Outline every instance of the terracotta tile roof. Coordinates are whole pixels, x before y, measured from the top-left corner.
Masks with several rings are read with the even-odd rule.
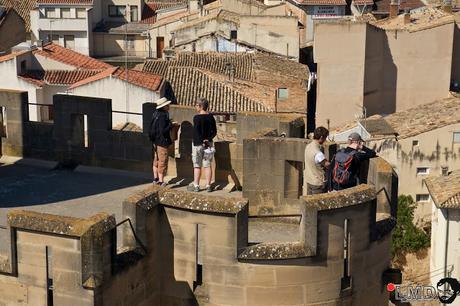
[[[400,11],[410,10],[422,7],[426,6],[425,5],[421,0],[399,0],[400,6]],[[375,8],[372,13],[379,14],[389,14],[391,0],[376,0],[375,3]]]
[[[203,69],[215,73],[228,75],[230,66],[234,69],[234,77],[239,79],[248,80],[254,80],[256,70],[261,70],[268,71],[276,75],[292,76],[301,80],[308,80],[309,70],[307,66],[299,63],[278,57],[261,53],[235,53],[203,52],[179,52],[176,58],[168,61],[160,60],[146,61],[142,69],[145,71],[162,75],[166,74],[167,67],[171,66],[184,67],[193,67]]]
[[[68,89],[73,89],[108,77],[110,76],[115,77],[121,80],[126,81],[134,85],[148,89],[153,91],[157,91],[159,90],[163,80],[161,76],[160,76],[145,72],[133,70],[129,70],[127,75],[125,68],[116,67],[112,67],[92,76],[75,83]]]
[[[163,80],[161,76],[141,71],[132,70],[128,70],[128,75],[124,68],[119,68],[112,74],[121,80],[126,81],[134,85],[145,88],[150,90],[155,91],[159,90],[161,84],[162,84]]]
[[[157,20],[157,11],[159,10],[176,7],[180,7],[187,3],[184,1],[179,0],[177,1],[156,1],[146,2],[142,13],[141,23],[154,24]]]
[[[41,87],[46,84],[45,83],[43,80],[35,78],[34,76],[30,76],[26,74],[19,76],[17,77],[32,84],[38,87]]]
[[[37,0],[37,4],[68,4],[87,5],[92,5],[94,1],[90,0]]]
[[[0,56],[0,63],[6,61],[11,60],[15,58],[16,58],[16,56],[29,52],[29,50],[23,50],[25,51],[14,52],[5,54]]]
[[[455,170],[450,173],[447,176],[429,177],[424,180],[433,201],[438,208],[460,208],[460,170]]]
[[[364,5],[371,6],[375,3],[374,2],[373,0],[353,0],[352,3],[356,5]]]
[[[447,24],[455,22],[454,16],[439,9],[426,7],[418,10],[415,10],[410,13],[410,22],[405,24],[403,15],[397,16],[399,17],[382,19],[372,23],[376,27],[386,30],[406,30],[410,32],[414,32]]]
[[[216,110],[227,111],[243,111],[254,110],[268,112],[274,111],[276,88],[289,88],[292,98],[278,104],[278,111],[306,113],[306,90],[305,86],[309,73],[308,66],[291,61],[268,55],[257,53],[229,53],[207,52],[198,53],[182,52],[173,59],[167,61],[161,60],[147,61],[141,69],[164,76],[171,83],[179,104],[188,105],[201,94],[212,97],[212,102]],[[234,69],[234,79],[230,82],[230,66]],[[238,105],[242,101],[247,101],[243,107]],[[225,94],[225,90],[230,90],[231,94]]]
[[[368,123],[375,120],[380,120],[383,118],[394,131],[398,134],[398,138],[402,139],[415,136],[424,133],[450,125],[460,123],[460,97],[450,97],[448,98],[417,106],[411,109],[394,113],[386,116],[376,115],[370,117],[365,121]],[[357,126],[356,122],[351,122],[333,130],[338,133],[343,132]],[[385,135],[384,130],[388,131],[388,129],[381,124],[381,129],[376,129],[374,124],[374,128],[372,136]]]
[[[30,11],[34,9],[36,6],[36,0],[0,0],[0,6],[10,7],[14,9],[24,21],[25,25],[26,31],[29,32],[31,31],[30,26]]]
[[[35,84],[40,84],[39,87],[45,84],[56,85],[71,85],[75,83],[93,76],[101,72],[97,70],[74,70],[70,71],[64,70],[49,70],[45,71],[39,70],[34,71],[28,71],[24,74],[20,75],[21,78],[27,81],[31,82]]]
[[[295,2],[300,5],[347,5],[346,0],[292,0]]]
[[[249,111],[266,112],[270,110],[263,104],[253,100],[231,86],[213,78],[208,74],[196,68],[184,67],[169,67],[167,75],[167,79],[172,85],[178,104],[182,105],[193,106],[194,102],[197,98],[205,96],[210,101],[210,110],[214,112],[230,112]]]
[[[42,48],[38,48],[32,51],[34,55],[39,55],[68,65],[73,66],[79,69],[98,70],[106,69],[112,67],[112,66],[99,60],[90,57],[79,53],[69,49],[63,47],[56,44],[51,43],[46,45]]]

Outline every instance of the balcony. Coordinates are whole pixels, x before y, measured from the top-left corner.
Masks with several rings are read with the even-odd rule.
[[[87,19],[81,19],[71,18],[67,19],[47,18],[39,18],[37,21],[37,27],[42,31],[83,31],[87,32],[89,28],[88,25]]]

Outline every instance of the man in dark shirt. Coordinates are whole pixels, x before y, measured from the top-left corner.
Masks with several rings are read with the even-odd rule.
[[[168,167],[168,148],[172,143],[170,132],[173,126],[173,124],[169,117],[169,104],[172,102],[164,98],[162,98],[156,101],[157,107],[152,119],[151,128],[154,132],[153,139],[153,167],[154,183],[163,186],[167,186],[163,179],[166,175]]]
[[[193,131],[193,135],[192,158],[194,170],[194,182],[189,185],[188,190],[197,192],[200,191],[199,183],[201,178],[201,168],[204,168],[204,171],[206,179],[206,190],[211,193],[212,189],[211,185],[212,175],[212,170],[211,165],[215,151],[212,140],[217,134],[216,122],[213,115],[208,113],[209,103],[205,98],[199,98],[195,105],[198,114],[194,116],[193,120],[194,126]]]
[[[359,185],[359,172],[362,162],[376,156],[376,152],[375,151],[364,146],[364,142],[359,134],[354,132],[349,135],[348,140],[348,146],[344,149],[339,150],[332,160],[329,170],[328,180],[329,190],[341,190],[353,187]],[[338,159],[339,154],[342,156],[348,156],[350,159],[350,164],[346,171],[348,177],[345,182],[337,182],[340,180],[338,172],[346,168]]]

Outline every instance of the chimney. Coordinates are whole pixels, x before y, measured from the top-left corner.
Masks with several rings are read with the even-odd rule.
[[[404,24],[409,24],[411,21],[411,16],[409,11],[407,10],[405,10],[403,18],[404,18]]]
[[[391,0],[390,7],[389,17],[392,18],[397,17],[399,13],[399,0]]]
[[[447,176],[449,175],[449,171],[447,170],[449,170],[448,166],[442,166],[441,168],[441,172],[442,176]]]
[[[448,13],[452,13],[452,0],[443,0],[442,8],[444,12]]]

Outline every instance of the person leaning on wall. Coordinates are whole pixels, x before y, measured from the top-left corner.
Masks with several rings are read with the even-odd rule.
[[[193,131],[192,158],[194,170],[194,181],[186,188],[190,191],[200,192],[200,188],[199,184],[203,167],[206,179],[206,189],[208,192],[212,192],[211,182],[212,178],[212,170],[211,166],[215,151],[213,143],[213,139],[217,134],[216,122],[213,115],[208,112],[209,106],[209,102],[204,98],[198,98],[195,104],[195,107],[198,114],[194,115],[193,122],[194,126]]]

